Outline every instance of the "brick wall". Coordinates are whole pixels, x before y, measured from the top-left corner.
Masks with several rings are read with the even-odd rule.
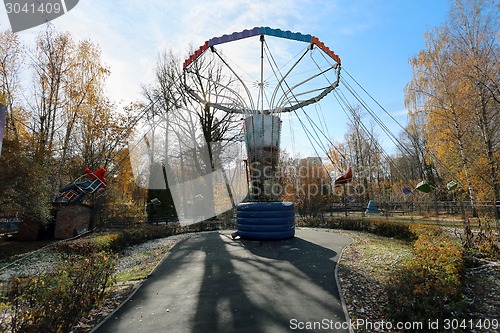
[[[39,231],[40,227],[40,223],[38,221],[28,220],[22,220],[19,224],[19,229],[17,234],[16,237],[18,240],[23,240],[28,241],[37,240],[38,238]]]
[[[55,207],[54,207],[56,212],[55,219],[55,224],[54,239],[65,239],[70,238],[76,235],[76,230],[88,229],[90,224],[92,208],[90,206],[82,205],[60,205]]]

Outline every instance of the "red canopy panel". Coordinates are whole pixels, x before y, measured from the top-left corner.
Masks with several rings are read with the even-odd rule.
[[[343,175],[336,179],[334,183],[334,186],[346,184],[352,181],[353,175],[353,173],[351,167],[349,167],[347,172]]]

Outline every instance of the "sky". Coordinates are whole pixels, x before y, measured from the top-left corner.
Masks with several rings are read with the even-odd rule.
[[[342,69],[357,80],[383,108],[404,125],[407,112],[404,105],[404,87],[412,79],[412,72],[408,60],[425,47],[424,34],[446,21],[450,3],[446,0],[422,0],[416,1],[394,0],[211,0],[183,1],[159,0],[80,0],[75,8],[52,22],[57,29],[71,32],[75,40],[89,39],[100,46],[104,63],[110,68],[111,74],[107,82],[108,96],[120,107],[141,99],[141,86],[149,84],[153,81],[155,65],[160,53],[168,49],[180,55],[187,55],[190,48],[199,46],[210,38],[259,26],[267,26],[316,36],[342,58]],[[341,142],[345,132],[347,119],[331,99],[319,102],[332,140]],[[17,33],[23,41],[30,42],[44,28],[40,26]],[[0,7],[0,31],[10,27],[6,11]],[[304,140],[298,140],[297,149],[301,155],[311,155],[311,149],[303,145]],[[400,130],[381,110],[380,116],[396,134]],[[393,150],[380,132],[384,147],[389,151]],[[295,139],[302,137],[300,133],[294,133]]]

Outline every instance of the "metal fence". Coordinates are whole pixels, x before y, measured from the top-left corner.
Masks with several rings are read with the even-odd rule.
[[[473,226],[490,228],[500,230],[500,203],[486,202],[476,202],[473,206],[470,202],[456,201],[435,201],[433,202],[374,202],[377,208],[375,215],[373,209],[370,214],[367,210],[368,203],[337,203],[326,207],[322,213],[322,216],[326,216],[350,218],[368,217],[375,218],[385,218],[395,220],[409,221],[428,223],[447,225],[461,225],[463,221],[468,221]]]
[[[457,201],[436,201],[432,202],[374,202],[381,213],[390,214],[410,215],[429,216],[441,216],[439,215],[454,216],[459,218],[468,217],[498,218],[500,213],[500,202],[496,204],[492,202],[476,202],[474,206],[469,202]],[[351,212],[362,212],[366,210],[368,203],[349,203],[338,203],[325,207],[324,211],[341,213],[346,211]]]

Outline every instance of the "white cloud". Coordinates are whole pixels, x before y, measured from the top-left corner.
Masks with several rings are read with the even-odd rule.
[[[269,25],[277,27],[287,26],[287,22],[300,17],[300,1],[290,4],[286,1],[253,1],[255,2],[222,0],[216,1],[199,1],[194,5],[190,2],[140,1],[134,0],[122,1],[119,6],[114,2],[90,0],[81,2],[71,12],[53,22],[57,28],[70,31],[76,39],[88,38],[100,45],[104,62],[111,68],[111,75],[106,86],[115,101],[123,101],[140,98],[140,85],[151,81],[152,76],[158,53],[167,48],[171,49],[181,55],[185,55],[191,46],[198,47],[206,40],[212,37],[262,25]]]
[[[437,10],[434,0],[422,0],[418,6],[395,0],[363,0],[359,1],[339,0],[201,0],[197,1],[133,0],[112,1],[108,0],[81,0],[75,8],[53,22],[57,29],[70,31],[76,40],[90,39],[101,47],[103,61],[111,68],[111,75],[108,81],[107,88],[113,100],[127,104],[141,97],[141,84],[151,83],[158,55],[161,51],[169,49],[182,57],[186,55],[190,47],[198,47],[210,38],[259,26],[267,26],[315,35],[338,53],[360,82],[369,82],[367,88],[371,93],[378,88],[377,100],[384,106],[391,102],[389,109],[398,111],[391,113],[400,120],[405,115],[402,86],[407,80],[408,67],[406,62],[408,54],[416,54],[423,42],[405,38],[410,32],[412,36],[420,35],[439,18],[446,14],[441,4]],[[336,101],[326,99],[321,102],[328,123],[333,127],[346,122]],[[393,41],[395,33],[409,43],[387,47],[383,56],[375,57],[382,50],[373,48],[373,31],[381,26],[390,28],[377,30],[379,40]],[[241,47],[234,49],[230,55],[232,59],[244,61],[252,66],[258,66],[258,62],[247,58],[252,54],[242,42]],[[32,40],[44,27],[40,27],[18,33],[24,41]],[[5,11],[0,9],[0,30],[10,27]],[[401,25],[401,32],[393,29],[407,17],[414,25]],[[286,48],[277,48],[275,53],[287,57]],[[340,128],[331,132],[337,137],[342,137]],[[419,13],[415,12],[415,8],[423,10]],[[432,6],[433,10],[425,9]]]
[[[400,110],[399,110],[391,112],[389,113],[394,117],[407,116],[408,114],[408,110],[406,109],[402,109]]]
[[[65,15],[53,21],[57,29],[70,31],[77,40],[90,39],[101,47],[103,60],[112,70],[107,86],[109,92],[115,101],[131,101],[140,98],[141,84],[150,83],[158,53],[168,48],[181,55],[186,55],[190,47],[198,47],[210,38],[259,26],[266,26],[313,34],[322,28],[317,19],[338,8],[328,2],[305,0],[279,0],[275,1],[261,0],[250,1],[238,0],[206,0],[194,2],[180,1],[165,1],[157,0],[151,1],[129,0],[117,2],[108,1],[87,0],[80,1],[76,7]],[[42,27],[22,32],[23,39],[32,39]],[[243,47],[232,54],[233,58],[243,58],[247,52]],[[308,31],[308,27],[314,27],[315,32]]]

